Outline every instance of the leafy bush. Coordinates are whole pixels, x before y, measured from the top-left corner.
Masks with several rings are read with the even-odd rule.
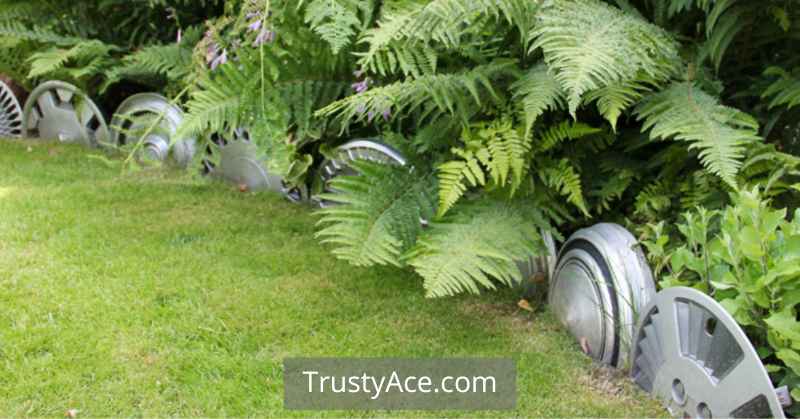
[[[664,223],[650,225],[650,238],[644,242],[660,280],[661,287],[690,286],[701,290],[716,298],[747,332],[770,373],[780,385],[789,385],[793,399],[800,401],[800,322],[798,318],[800,303],[800,210],[795,211],[791,220],[787,220],[787,210],[772,209],[757,188],[736,194],[731,205],[720,211],[701,208],[684,214],[685,221],[677,226],[680,238],[674,243],[664,231]]]
[[[422,274],[431,297],[477,291],[520,279],[508,261],[540,251],[538,229],[570,231],[601,218],[630,223],[675,220],[681,212],[700,205],[715,211],[730,203],[730,192],[760,185],[766,198],[795,206],[799,159],[785,152],[800,144],[796,126],[798,52],[785,47],[798,37],[800,12],[783,0],[667,0],[266,0],[142,0],[131,14],[129,1],[113,0],[92,8],[84,1],[0,0],[0,43],[29,59],[22,70],[0,63],[1,71],[74,79],[86,88],[102,90],[127,79],[165,90],[177,101],[185,101],[188,112],[178,136],[195,135],[202,141],[243,128],[269,161],[270,170],[294,183],[311,184],[314,164],[348,137],[382,137],[406,153],[412,171],[360,167],[370,178],[341,180],[340,207],[323,210],[319,238],[331,244],[335,255],[358,265],[385,264],[412,267]],[[445,272],[430,274],[424,262],[454,251],[471,267],[468,273],[448,264]],[[479,247],[454,241],[473,217],[481,216]],[[513,219],[519,232],[531,232],[524,251],[496,238],[510,227]]]
[[[0,40],[13,53],[9,59],[0,61],[0,72],[8,74],[19,81],[31,85],[41,79],[60,79],[74,83],[93,94],[123,80],[140,83],[154,89],[163,89],[167,84],[184,82],[191,66],[192,49],[200,38],[203,19],[221,13],[223,0],[139,0],[134,7],[129,0],[114,0],[99,2],[88,0],[67,1],[55,0],[0,0]]]

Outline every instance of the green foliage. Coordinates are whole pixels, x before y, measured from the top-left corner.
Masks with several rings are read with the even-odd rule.
[[[589,216],[589,212],[584,199],[583,190],[580,176],[568,158],[563,158],[556,161],[548,162],[539,172],[539,176],[545,185],[556,190],[560,194],[567,197],[567,200],[578,208],[584,215]]]
[[[733,198],[734,204],[721,211],[709,211],[703,208],[684,214],[685,221],[678,225],[681,237],[679,244],[671,247],[669,236],[663,233],[664,224],[651,225],[650,239],[644,242],[655,265],[657,275],[664,272],[660,283],[661,287],[692,286],[714,296],[746,330],[768,368],[780,384],[787,383],[794,395],[800,388],[800,351],[800,323],[797,319],[797,306],[800,302],[800,211],[796,212],[791,221],[787,219],[787,210],[772,210],[757,188],[739,193]]]
[[[334,54],[351,45],[356,35],[370,23],[375,5],[373,0],[310,0],[306,6],[305,21],[324,40],[329,43]],[[298,8],[304,4],[301,0]]]
[[[630,94],[631,84],[644,78],[652,82],[662,82],[672,77],[679,62],[677,46],[671,36],[661,29],[635,16],[630,15],[597,0],[554,0],[540,10],[538,24],[530,34],[532,40],[531,51],[539,49],[543,51],[545,61],[566,94],[570,114],[576,117],[576,111],[587,93],[612,86],[618,86],[613,90],[618,94],[622,85]],[[602,95],[606,100],[620,102],[607,95]],[[610,121],[615,124],[615,117]]]
[[[534,210],[520,208],[510,204],[493,201],[463,203],[459,208],[447,217],[432,224],[419,238],[417,244],[406,257],[409,263],[423,279],[427,297],[444,297],[466,292],[478,294],[483,289],[495,290],[499,284],[510,286],[523,280],[516,262],[527,260],[545,251],[539,228],[550,229],[543,217]]]
[[[785,47],[797,39],[800,15],[783,0],[607,0],[308,0],[232,1],[139,0],[133,8],[128,1],[0,0],[0,46],[8,46],[9,56],[24,56],[23,65],[0,62],[0,71],[76,80],[91,93],[114,91],[123,80],[165,92],[189,110],[178,135],[199,137],[199,149],[210,146],[209,136],[245,129],[272,171],[293,183],[308,183],[306,171],[328,151],[349,137],[381,137],[404,151],[413,170],[389,176],[379,168],[365,168],[371,175],[341,181],[344,201],[326,213],[322,238],[333,244],[337,255],[357,264],[404,265],[404,255],[420,235],[436,232],[437,244],[461,230],[436,227],[474,208],[524,201],[536,206],[541,218],[567,232],[596,218],[642,222],[675,219],[680,211],[700,205],[716,210],[729,203],[728,193],[738,186],[761,186],[765,196],[787,204],[797,197],[798,162],[779,133],[788,132],[797,104],[797,54]],[[437,194],[420,209],[432,226],[421,230],[410,211],[386,212],[385,203],[422,181],[426,192]],[[453,290],[474,290],[491,275],[467,277],[453,269]],[[497,253],[508,259],[515,250],[496,246]]]
[[[739,0],[715,0],[706,6],[707,11],[706,26],[706,36],[707,40],[705,46],[716,69],[720,69],[719,68],[726,52],[731,45],[737,34],[746,26],[745,22],[748,16],[752,11],[742,5],[746,3]]]
[[[710,172],[717,175],[732,186],[736,184],[735,177],[740,167],[745,147],[749,143],[760,141],[758,134],[758,123],[754,118],[739,110],[721,105],[716,98],[704,92],[690,83],[675,83],[667,89],[646,99],[636,110],[639,120],[644,120],[642,131],[651,129],[650,136],[655,139],[666,139],[673,138],[677,140],[691,142],[690,149],[699,149],[699,157]]]
[[[527,160],[530,147],[530,140],[522,135],[514,126],[510,119],[498,119],[488,123],[474,124],[462,133],[462,140],[465,144],[465,148],[455,148],[451,151],[460,159],[443,163],[438,167],[440,192],[438,215],[441,216],[451,209],[469,187],[484,186],[487,178],[491,180],[492,186],[502,188],[509,187],[512,195],[522,182],[527,168]]]
[[[358,266],[385,265],[402,266],[401,256],[414,245],[422,229],[420,220],[432,218],[435,210],[435,183],[431,176],[414,172],[405,167],[380,164],[366,161],[357,161],[352,165],[359,174],[354,176],[341,176],[334,179],[331,186],[337,192],[320,196],[334,204],[319,211],[321,218],[318,225],[322,227],[317,234],[323,243],[334,245],[332,252],[335,256]]]
[[[197,82],[197,89],[193,91],[190,99],[187,104],[188,111],[176,134],[177,138],[186,138],[206,132],[226,132],[245,125],[252,111],[252,105],[247,99],[252,92],[260,90],[260,81],[251,77],[257,64],[251,59],[244,59],[240,65],[231,64],[221,65],[217,72],[201,74]]]
[[[122,59],[120,64],[109,69],[106,75],[106,79],[102,90],[124,79],[135,80],[142,82],[151,79],[155,85],[164,80],[169,84],[188,85],[193,81],[193,48],[200,38],[200,27],[193,27],[183,37],[182,42],[163,45],[153,45],[145,47],[126,56]]]
[[[456,116],[465,121],[478,109],[488,101],[501,101],[500,93],[493,88],[492,80],[515,73],[514,60],[498,60],[494,62],[457,73],[445,74],[427,75],[371,89],[365,92],[333,103],[319,110],[316,115],[323,117],[334,118],[344,126],[353,122],[369,122],[373,118],[388,111],[392,115],[415,113],[420,113],[433,119],[448,115]]]
[[[65,68],[69,64],[75,64],[74,68],[69,69],[73,79],[80,79],[80,74],[96,74],[109,63],[110,59],[109,53],[116,48],[95,40],[78,44],[68,49],[53,48],[43,51],[35,53],[30,57],[31,68],[28,77],[33,78],[37,78],[46,75],[56,73]]]
[[[193,73],[197,80],[191,87],[187,104],[188,112],[178,131],[178,136],[193,135],[207,140],[214,133],[227,133],[239,128],[245,128],[263,156],[269,156],[269,166],[277,174],[289,177],[291,182],[303,182],[313,157],[301,151],[303,147],[329,137],[334,128],[330,121],[314,116],[317,110],[348,95],[350,82],[342,81],[343,75],[350,76],[352,69],[331,53],[330,45],[304,23],[304,9],[294,2],[273,1],[262,3],[247,2],[231,16],[215,23],[194,50],[203,53],[202,61],[207,61],[206,52],[219,59],[220,54],[226,54],[227,62],[209,70],[205,62]],[[278,38],[261,37],[268,33],[279,33]],[[305,4],[309,7],[322,7],[314,4]],[[295,45],[304,45],[301,50]]]
[[[384,14],[378,22],[376,27],[366,31],[361,41],[369,46],[367,51],[361,54],[358,64],[362,68],[381,75],[393,74],[399,71],[408,76],[418,77],[436,72],[440,61],[436,48],[447,50],[459,50],[466,53],[465,49],[474,48],[473,53],[481,49],[484,45],[476,44],[473,37],[486,26],[502,22],[514,25],[522,33],[526,33],[534,21],[536,7],[535,2],[523,0],[436,0],[428,2],[418,2],[410,1]],[[484,43],[485,39],[478,38],[479,43]],[[496,55],[496,50],[490,50],[492,55]]]
[[[173,69],[185,65],[185,60],[174,61],[179,56],[167,46],[175,41],[176,35],[182,31],[182,23],[188,27],[220,11],[222,0],[192,2],[184,0],[138,0],[134,6],[127,0],[110,0],[99,2],[87,0],[66,1],[54,0],[0,0],[0,36],[18,41],[19,53],[25,60],[30,59],[30,68],[27,75],[34,79],[45,78],[63,79],[78,84],[94,93],[95,89],[105,90],[108,86],[123,79],[135,81],[167,75],[180,77]],[[185,45],[190,51],[199,36],[200,29],[186,30],[198,35],[186,40],[192,45]],[[162,83],[151,83],[159,89]]]
[[[769,108],[773,108],[783,106],[790,108],[800,105],[800,68],[791,73],[779,67],[771,67],[764,72],[765,76],[776,76],[778,79],[771,84],[762,94],[762,98],[766,99],[770,99]]]
[[[514,92],[514,100],[517,101],[521,117],[525,121],[526,135],[529,133],[537,119],[546,111],[552,111],[563,108],[563,93],[561,88],[557,81],[550,73],[546,65],[539,64],[529,69],[517,82],[515,82],[511,87]]]

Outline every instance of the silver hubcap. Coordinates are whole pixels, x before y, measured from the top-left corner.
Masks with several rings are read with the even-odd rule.
[[[88,146],[95,146],[108,140],[109,134],[107,125],[102,113],[93,101],[76,87],[69,84],[57,81],[51,81],[42,84],[34,90],[26,103],[24,111],[24,125],[23,137],[38,137],[44,139],[54,139],[67,143],[78,143]]]
[[[23,113],[19,102],[11,89],[4,82],[0,81],[0,137],[11,138],[16,138],[22,136],[23,124]]]
[[[144,93],[131,96],[122,103],[117,110],[112,121],[113,137],[110,145],[118,147],[133,146],[141,143],[140,155],[143,159],[160,162],[165,162],[169,159],[180,167],[187,167],[193,158],[195,151],[195,139],[175,139],[174,134],[183,119],[183,113],[178,107],[173,105],[164,97],[153,93]]]
[[[721,305],[705,294],[690,288],[677,287],[661,291],[645,309],[642,320],[638,326],[632,358],[632,376],[638,385],[662,401],[669,411],[676,417],[783,417],[783,412],[766,371],[748,339],[736,322]]]

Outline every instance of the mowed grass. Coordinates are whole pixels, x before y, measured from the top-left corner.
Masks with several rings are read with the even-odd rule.
[[[419,279],[409,271],[377,268],[361,269],[336,260],[313,238],[315,218],[310,208],[294,205],[272,195],[242,193],[224,185],[207,184],[182,175],[164,172],[127,174],[86,157],[90,152],[79,147],[44,143],[0,140],[0,416],[63,416],[68,409],[78,409],[78,416],[421,416],[652,416],[664,413],[623,378],[608,379],[579,352],[576,345],[546,313],[533,314],[516,309],[516,294],[512,291],[439,300],[425,300]],[[282,359],[294,356],[391,357],[514,357],[518,366],[518,409],[512,412],[301,412],[283,410]]]

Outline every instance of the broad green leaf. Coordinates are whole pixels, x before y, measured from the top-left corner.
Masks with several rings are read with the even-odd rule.
[[[740,230],[738,243],[743,255],[747,258],[753,261],[759,261],[765,255],[761,247],[761,237],[755,228],[751,226],[746,226]]]
[[[747,326],[755,324],[748,310],[748,305],[746,301],[743,297],[740,296],[734,299],[726,299],[719,302],[736,320],[740,325]]]
[[[773,373],[777,373],[783,370],[783,367],[778,365],[772,364],[766,364],[765,367],[768,373],[772,374]]]
[[[670,259],[671,268],[673,272],[678,272],[682,270],[687,266],[689,259],[695,257],[684,245],[675,251],[672,255]]]
[[[776,356],[786,364],[788,368],[792,369],[796,373],[800,373],[800,354],[796,351],[789,349],[781,349],[776,352]]]
[[[783,255],[785,259],[796,259],[800,258],[800,236],[795,235],[787,238],[784,244],[784,253]]]
[[[797,321],[795,316],[791,307],[788,307],[783,310],[775,314],[764,320],[771,328],[787,338],[793,340],[800,341],[800,322]]]

